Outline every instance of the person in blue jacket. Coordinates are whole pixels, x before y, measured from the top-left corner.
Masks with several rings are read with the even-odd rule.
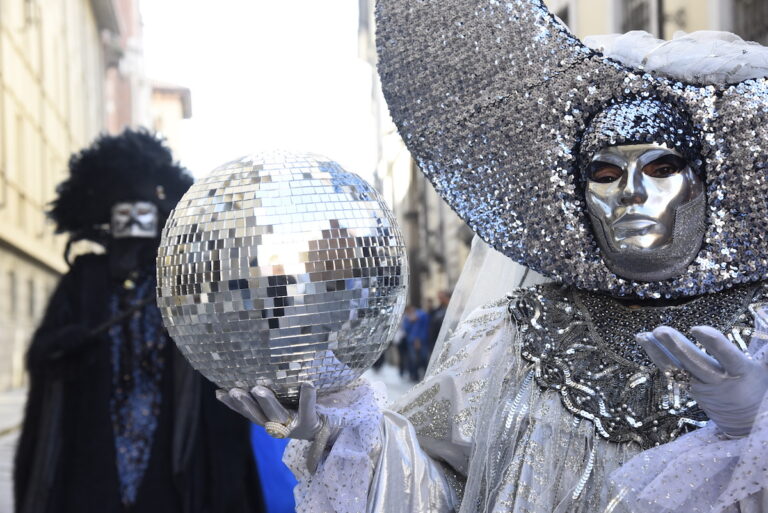
[[[405,314],[403,320],[403,328],[406,337],[407,357],[407,366],[409,374],[411,380],[415,382],[420,379],[420,371],[425,370],[429,357],[429,350],[428,343],[430,322],[428,314],[422,310],[417,308],[413,305],[408,305],[405,310]]]

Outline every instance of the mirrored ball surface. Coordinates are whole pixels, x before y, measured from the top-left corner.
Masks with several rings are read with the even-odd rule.
[[[404,308],[408,272],[404,242],[393,215],[374,188],[356,175],[345,171],[336,163],[315,155],[277,152],[246,157],[221,166],[194,184],[184,196],[166,223],[158,256],[158,304],[171,337],[194,368],[222,388],[268,386],[284,403],[295,403],[301,381],[314,383],[320,393],[338,390],[358,377],[377,360],[394,336]]]

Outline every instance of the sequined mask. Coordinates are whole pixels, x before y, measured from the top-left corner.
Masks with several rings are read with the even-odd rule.
[[[123,202],[117,203],[112,207],[111,214],[110,232],[113,238],[154,238],[158,236],[158,208],[154,203],[142,201],[140,202]]]
[[[593,229],[608,268],[620,276],[640,281],[664,280],[681,274],[699,251],[704,234],[705,206],[703,184],[679,152],[670,149],[661,143],[612,146],[596,152],[586,170],[586,202]]]

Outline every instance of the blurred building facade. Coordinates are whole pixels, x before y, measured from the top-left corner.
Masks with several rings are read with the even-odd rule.
[[[151,128],[166,139],[168,145],[175,155],[180,155],[182,146],[182,124],[183,120],[191,118],[192,112],[191,93],[188,88],[168,83],[152,80],[150,105],[151,117]]]
[[[36,0],[0,1],[0,227],[0,390],[24,384],[24,357],[30,338],[40,319],[48,299],[66,265],[63,259],[65,237],[53,235],[53,226],[45,218],[46,207],[54,197],[56,185],[67,176],[67,164],[70,154],[85,146],[99,133],[106,130],[117,132],[125,126],[148,122],[149,89],[142,75],[138,0],[62,0],[55,2]]]
[[[112,3],[118,22],[119,32],[109,31],[103,34],[105,57],[104,65],[105,75],[105,130],[110,133],[117,133],[127,126],[151,126],[151,83],[146,76],[144,64],[143,32],[141,20],[139,0],[100,0],[106,3]]]
[[[633,30],[644,30],[669,40],[677,31],[718,30],[734,32],[747,40],[768,44],[768,3],[764,0],[547,0],[547,5],[580,37],[593,34],[621,33]]]
[[[434,298],[439,290],[454,288],[469,251],[472,235],[469,229],[436,194],[431,186],[421,174],[409,154],[390,119],[375,70],[376,62],[374,19],[374,0],[359,0],[359,57],[370,64],[375,86],[371,94],[374,113],[379,121],[379,155],[376,184],[394,210],[405,234],[411,269],[410,302],[423,307],[427,299]],[[735,32],[746,39],[768,44],[768,0],[546,0],[546,4],[579,36],[643,30],[668,39],[677,31],[720,30]]]

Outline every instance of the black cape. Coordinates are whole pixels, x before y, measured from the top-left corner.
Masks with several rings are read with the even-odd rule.
[[[113,433],[109,408],[112,373],[109,342],[107,335],[91,336],[87,334],[108,319],[108,298],[114,285],[105,256],[87,255],[78,258],[70,271],[62,279],[51,299],[45,316],[33,339],[28,354],[30,385],[25,418],[16,457],[14,473],[16,512],[21,513],[160,513],[254,513],[263,511],[262,499],[249,439],[249,423],[216,400],[213,385],[192,369],[170,340],[166,345],[166,363],[162,381],[162,402],[148,467],[140,485],[136,502],[131,508],[124,507],[120,499]]]

